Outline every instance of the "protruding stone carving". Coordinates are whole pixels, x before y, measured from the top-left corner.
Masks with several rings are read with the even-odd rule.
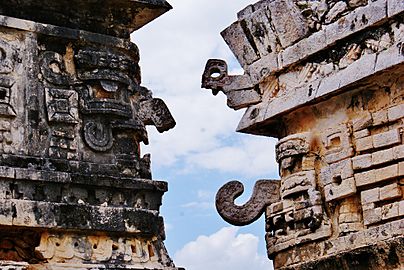
[[[219,91],[223,92],[227,96],[227,100],[228,106],[236,110],[247,107],[247,106],[259,103],[261,100],[260,92],[259,88],[254,88],[250,83],[247,76],[232,76],[228,75],[228,69],[226,61],[215,59],[210,59],[205,68],[202,81],[202,87],[209,89],[212,89],[213,94],[217,95]],[[237,85],[237,89],[233,88]]]
[[[403,146],[404,94],[404,59],[402,51],[404,35],[404,5],[399,0],[305,1],[267,1],[263,0],[249,6],[237,14],[239,19],[222,33],[244,69],[244,75],[233,78],[227,74],[227,67],[224,61],[209,60],[203,78],[203,86],[226,94],[233,93],[232,100],[244,99],[244,93],[238,89],[259,89],[257,103],[245,103],[246,111],[238,127],[238,131],[279,138],[276,148],[276,159],[279,164],[280,180],[280,200],[272,203],[266,207],[266,239],[269,258],[274,260],[274,267],[278,270],[333,269],[350,268],[398,270],[403,268],[403,198],[404,150]],[[239,221],[249,217],[247,213],[240,212]],[[231,192],[227,196],[231,203],[233,196]],[[219,209],[221,215],[227,209]],[[237,209],[230,205],[229,210]],[[217,78],[211,75],[216,72]]]
[[[129,41],[129,32],[140,27],[171,8],[165,1],[107,1],[102,5],[85,1],[61,1],[9,2],[0,4],[0,226],[0,269],[93,269],[145,269],[176,270],[163,244],[165,237],[163,220],[159,213],[163,195],[167,190],[167,183],[151,180],[150,155],[140,156],[140,142],[148,143],[146,125],[154,125],[161,133],[172,128],[176,125],[164,100],[153,98],[151,91],[141,85],[138,47]]]
[[[240,182],[236,181],[229,182],[220,189],[216,196],[216,207],[220,215],[228,222],[234,225],[247,225],[257,220],[264,212],[266,207],[275,202],[279,202],[280,196],[279,189],[280,185],[279,181],[273,180],[261,180],[256,183],[254,189],[251,199],[243,205],[239,206],[234,203],[234,200],[244,192],[244,187]]]

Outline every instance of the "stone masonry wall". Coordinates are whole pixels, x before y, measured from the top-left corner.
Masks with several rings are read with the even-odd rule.
[[[150,155],[141,155],[140,142],[148,143],[146,125],[153,125],[161,132],[174,128],[175,122],[164,102],[152,96],[152,92],[141,85],[138,47],[129,41],[129,34],[171,8],[165,0],[141,1],[43,1],[0,1],[0,269],[38,270],[87,269],[176,269],[164,246],[165,233],[163,220],[159,212],[163,195],[167,190],[167,182],[151,180]]]
[[[278,138],[276,154],[281,181],[269,180],[257,182],[252,199],[243,206],[235,205],[234,200],[242,191],[242,183],[230,182],[218,192],[216,202],[218,210],[224,219],[235,225],[249,224],[265,212],[266,220],[266,239],[269,258],[274,260],[275,269],[402,269],[404,265],[403,249],[404,221],[404,78],[404,2],[395,0],[343,1],[259,1],[238,13],[238,20],[221,33],[245,70],[244,75],[228,75],[226,62],[217,59],[209,60],[203,75],[202,86],[213,90],[214,94],[222,92],[228,97],[228,106],[234,109],[247,108],[237,130],[241,132]]]

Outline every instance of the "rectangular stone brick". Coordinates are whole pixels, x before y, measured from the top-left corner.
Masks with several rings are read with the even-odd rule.
[[[367,154],[358,156],[352,158],[353,165],[353,169],[356,170],[368,168],[372,166],[372,155],[370,154]]]
[[[388,146],[401,143],[401,137],[400,133],[398,129],[394,129],[389,131],[378,134],[372,136],[373,138],[373,146],[376,148]]]
[[[400,105],[395,106],[388,109],[388,117],[389,121],[395,121],[399,119],[404,117],[404,104],[400,104]]]
[[[377,182],[389,179],[394,178],[398,176],[398,164],[394,164],[387,167],[382,168],[375,170],[375,182]]]
[[[353,232],[359,231],[363,229],[363,225],[360,223],[344,223],[339,225],[340,231],[344,233]],[[364,243],[365,243],[365,239],[361,239]]]
[[[344,214],[340,214],[338,218],[339,223],[350,223],[359,222],[361,219],[360,215],[356,213],[346,213]]]
[[[4,166],[0,166],[0,177],[3,178],[7,178],[11,179],[15,178],[15,169],[13,168],[8,167]]]
[[[367,137],[366,137],[356,140],[356,150],[360,152],[372,149],[374,148],[373,144],[373,140],[371,136]]]
[[[381,221],[382,219],[382,209],[380,208],[374,208],[376,209],[368,210],[367,210],[363,212],[364,224],[367,225],[373,224]]]
[[[393,153],[393,149],[388,149],[380,151],[373,153],[372,154],[372,165],[377,165],[389,162],[394,160]]]
[[[370,203],[368,204],[362,205],[362,209],[363,211],[375,209],[376,208],[376,204],[374,203]]]
[[[325,197],[327,202],[332,201],[338,199],[342,199],[350,196],[356,193],[356,187],[355,180],[353,177],[348,179],[342,180],[341,184],[337,185],[333,183],[328,185],[324,187]]]
[[[360,117],[353,120],[353,130],[356,131],[361,130],[370,126],[374,123],[373,122],[372,116],[370,112],[366,112],[365,114]]]
[[[404,145],[399,145],[401,146],[397,146],[393,148],[393,156],[395,160],[402,159],[404,159]]]
[[[367,129],[362,129],[364,130],[360,130],[355,132],[354,133],[353,135],[355,139],[358,139],[366,137],[370,135],[370,131]]]
[[[294,0],[284,0],[282,1],[268,1],[269,8],[270,12],[270,16],[271,20],[281,44],[283,48],[287,48],[294,43],[308,35],[309,29],[307,22],[293,1]]]
[[[380,188],[380,200],[387,200],[394,199],[402,197],[402,191],[398,183],[394,183]]]
[[[375,126],[382,125],[388,122],[388,115],[386,110],[382,110],[372,113],[373,125]]]
[[[390,17],[400,13],[404,11],[404,1],[400,0],[388,0],[388,16]]]
[[[288,66],[320,50],[323,48],[326,41],[326,36],[324,31],[319,31],[314,33],[306,38],[287,48],[280,54],[279,54],[281,58],[280,65],[284,67]]]
[[[237,58],[240,64],[244,67],[254,62],[259,59],[259,57],[252,46],[247,37],[240,22],[236,22],[224,30],[221,34],[224,39]]]
[[[399,203],[397,202],[395,203],[394,203],[382,206],[382,219],[385,220],[397,217],[399,216]]]
[[[355,174],[356,185],[358,186],[358,187],[367,185],[390,179],[397,177],[399,173],[399,169],[398,164],[394,164],[383,168],[377,169]]]
[[[353,177],[355,177],[356,185],[359,187],[374,183],[375,181],[375,173],[372,169],[371,171],[367,171],[362,173],[358,173]]]
[[[404,176],[404,162],[400,162],[398,166],[399,166],[398,173],[399,176]]]
[[[403,200],[399,202],[399,214],[400,216],[404,216],[404,200]]]
[[[372,188],[374,189],[366,190],[361,192],[361,199],[362,205],[363,205],[380,201],[380,189],[378,188]]]

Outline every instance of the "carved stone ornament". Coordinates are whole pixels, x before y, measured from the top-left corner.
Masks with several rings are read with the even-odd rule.
[[[241,183],[231,182],[220,189],[216,198],[218,211],[224,220],[235,225],[246,225],[254,221],[265,211],[267,252],[276,270],[296,270],[319,269],[335,270],[346,269],[396,270],[404,268],[404,191],[403,187],[404,167],[404,80],[402,75],[404,71],[404,2],[400,0],[377,0],[317,1],[275,0],[252,3],[237,14],[237,20],[221,33],[223,37],[244,70],[243,75],[230,75],[225,60],[208,59],[202,78],[202,87],[210,89],[216,94],[222,91],[227,97],[229,107],[233,109],[247,108],[237,128],[239,132],[276,138],[276,160],[279,165],[280,180],[276,182],[257,182],[252,198],[243,206],[235,205],[234,200],[243,191]],[[274,195],[272,186],[278,185],[278,196]]]
[[[152,180],[150,154],[141,156],[141,142],[148,143],[146,125],[155,125],[160,133],[175,127],[175,121],[163,100],[153,97],[152,92],[141,85],[138,48],[130,39],[129,34],[172,8],[165,0],[141,1],[104,1],[102,5],[97,1],[2,1],[0,8],[0,258],[0,269],[27,270],[115,269],[177,270],[164,246],[165,235],[163,218],[159,215],[163,194],[169,189],[166,182]]]

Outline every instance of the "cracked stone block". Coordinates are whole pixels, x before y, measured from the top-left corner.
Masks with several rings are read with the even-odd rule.
[[[234,54],[241,65],[245,67],[251,64],[259,59],[259,57],[252,44],[246,35],[243,26],[246,23],[243,21],[241,22],[236,22],[222,32],[222,36]]]
[[[330,165],[331,166],[324,166],[320,174],[320,178],[323,184],[326,185],[334,183],[335,184],[341,181],[342,180],[353,177],[353,173],[352,160],[350,159],[346,159]]]
[[[353,177],[347,179],[341,180],[341,182],[337,184],[337,183],[330,184],[325,186],[324,189],[326,200],[328,202],[339,199],[342,199],[350,196],[355,194],[356,192],[356,187],[355,180]]]
[[[366,128],[372,125],[373,121],[372,115],[369,111],[362,116],[353,120],[353,129],[354,131],[358,131]]]
[[[270,14],[271,20],[282,46],[285,48],[289,46],[308,35],[309,31],[308,25],[292,0],[287,0],[283,1],[272,1],[268,3]]]

